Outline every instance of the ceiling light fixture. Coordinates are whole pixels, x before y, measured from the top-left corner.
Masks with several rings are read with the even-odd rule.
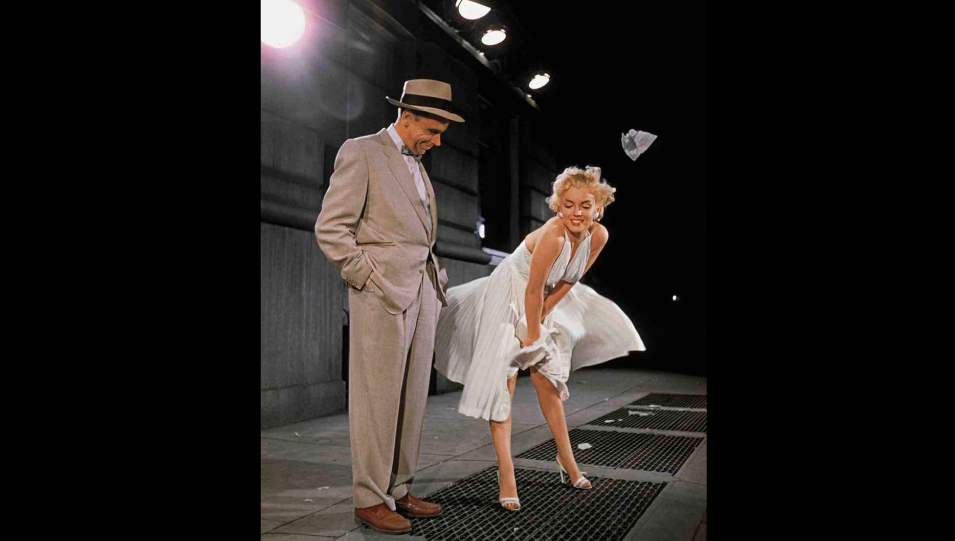
[[[482,18],[490,12],[490,8],[476,2],[469,0],[457,0],[455,6],[463,18],[470,20],[476,20]]]
[[[534,78],[530,81],[529,86],[532,89],[538,89],[549,83],[550,77],[548,73],[541,73],[534,76]]]
[[[495,28],[487,31],[481,39],[482,43],[491,46],[496,45],[502,42],[506,39],[506,34],[505,29],[501,28]]]
[[[305,26],[305,15],[301,6],[289,0],[261,0],[261,41],[272,47],[279,48],[285,48],[295,43],[302,36]]]

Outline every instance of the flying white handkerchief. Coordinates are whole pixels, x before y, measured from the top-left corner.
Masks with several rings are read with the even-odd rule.
[[[657,136],[648,132],[638,131],[632,129],[626,134],[621,134],[621,139],[623,148],[626,154],[634,161],[644,152],[648,149]]]

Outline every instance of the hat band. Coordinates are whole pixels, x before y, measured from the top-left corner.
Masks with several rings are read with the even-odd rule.
[[[403,93],[399,101],[408,105],[438,108],[450,111],[450,101],[444,99],[411,94],[407,94]]]

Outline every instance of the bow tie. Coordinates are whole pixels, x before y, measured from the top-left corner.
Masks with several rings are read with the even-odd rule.
[[[402,145],[401,150],[401,154],[404,155],[410,156],[414,158],[416,162],[420,163],[422,157],[423,156],[412,153],[408,147],[404,145]]]

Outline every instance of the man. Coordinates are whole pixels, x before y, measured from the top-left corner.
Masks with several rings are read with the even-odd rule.
[[[397,122],[373,135],[346,140],[339,151],[315,228],[319,246],[349,285],[350,332],[349,349],[349,422],[356,521],[383,533],[404,533],[411,530],[411,522],[402,516],[429,517],[441,515],[440,505],[415,499],[409,490],[415,474],[432,361],[436,323],[441,306],[446,306],[445,297],[448,279],[433,250],[438,223],[436,203],[432,185],[420,161],[421,155],[441,143],[441,136],[452,121],[464,123],[464,119],[450,111],[451,87],[445,82],[423,79],[406,81],[400,101],[385,98],[399,108]]]

